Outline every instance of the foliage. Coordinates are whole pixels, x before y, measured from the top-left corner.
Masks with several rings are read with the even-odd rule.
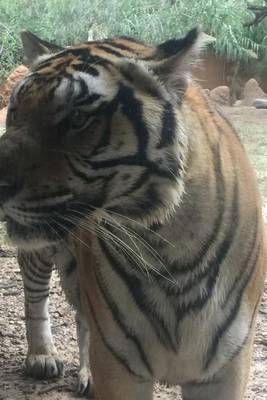
[[[137,37],[152,43],[159,42],[171,37],[177,37],[197,24],[201,24],[205,32],[216,37],[215,48],[217,52],[235,60],[247,61],[250,55],[247,49],[257,54],[264,52],[265,47],[260,45],[264,38],[260,27],[246,28],[244,22],[250,20],[253,15],[247,11],[246,0],[121,0],[77,0],[73,2],[66,0],[0,0],[0,76],[7,73],[13,66],[21,61],[19,33],[22,29],[28,29],[45,39],[55,41],[59,44],[64,45],[117,34],[127,35]]]
[[[251,26],[255,25],[256,26],[260,24],[267,16],[267,0],[264,0],[264,5],[261,1],[261,4],[255,4],[255,2],[249,3],[247,7],[248,7],[248,9],[254,13],[254,18],[246,23],[246,26]]]

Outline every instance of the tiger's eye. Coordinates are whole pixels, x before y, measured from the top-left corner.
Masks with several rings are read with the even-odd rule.
[[[82,112],[84,111],[77,110],[72,114],[71,119],[71,124],[72,128],[74,128],[78,129],[83,127],[86,123],[88,118],[87,117],[86,113]]]

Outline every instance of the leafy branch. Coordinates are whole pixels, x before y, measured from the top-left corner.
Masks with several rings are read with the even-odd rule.
[[[267,0],[264,0],[266,4],[266,5],[262,6],[258,5],[250,4],[247,5],[248,10],[254,13],[254,19],[251,21],[244,23],[244,26],[248,27],[253,26],[257,26],[267,17]]]

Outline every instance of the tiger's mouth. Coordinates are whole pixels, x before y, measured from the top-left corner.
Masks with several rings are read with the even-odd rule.
[[[62,193],[55,192],[53,196],[50,194],[43,195],[37,194],[29,196],[28,194],[18,194],[18,196],[12,197],[0,205],[0,219],[6,223],[7,233],[12,243],[20,248],[31,250],[49,246],[66,240],[70,236],[75,234],[74,232],[84,219],[88,218],[102,203],[102,196],[93,196],[87,193],[74,194],[69,192]]]
[[[71,206],[63,205],[59,213],[59,209],[55,212],[43,213],[29,212],[22,214],[14,212],[13,215],[9,212],[4,215],[4,220],[6,224],[7,233],[12,243],[20,248],[35,249],[50,246],[63,241],[67,239],[79,225],[82,220],[88,216],[88,208],[80,205]]]
[[[12,243],[20,248],[29,249],[35,249],[50,246],[65,240],[68,235],[69,230],[74,228],[74,226],[67,226],[61,227],[55,224],[48,224],[43,222],[26,225],[22,224],[10,217],[5,217],[7,233]]]

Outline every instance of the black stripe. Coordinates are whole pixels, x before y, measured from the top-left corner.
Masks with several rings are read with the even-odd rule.
[[[55,197],[61,197],[71,195],[71,191],[62,189],[62,191],[53,192],[47,193],[47,192],[36,195],[30,196],[25,198],[24,201],[25,202],[40,202],[44,200],[50,200],[50,199],[54,200]]]
[[[67,58],[70,55],[76,57],[82,62],[86,64],[91,67],[94,67],[89,64],[96,64],[100,65],[105,68],[106,68],[111,64],[110,60],[104,58],[97,55],[91,55],[89,47],[84,48],[70,48],[63,51],[57,54],[50,56],[48,60],[44,60],[44,61],[37,65],[33,72],[41,71],[43,69],[49,67],[53,67],[53,61],[59,59],[64,60],[66,57],[66,62],[65,63],[61,65],[57,65],[56,68],[57,68],[56,73],[60,72],[66,75],[66,71],[65,69],[67,65],[70,65],[70,61]],[[52,71],[54,77],[54,68]],[[71,63],[71,64],[72,67],[75,64]],[[64,66],[62,71],[62,65]],[[72,76],[71,74],[67,74],[70,76]]]
[[[35,252],[33,256],[34,257],[36,257],[42,265],[48,269],[50,269],[52,272],[53,267],[53,263],[51,263],[44,259],[40,254],[41,253]]]
[[[119,259],[120,255],[119,250],[117,250],[119,257],[115,258],[109,248],[103,240],[99,239],[102,250],[110,265],[113,269],[115,273],[119,275],[120,277],[125,283],[128,289],[131,294],[134,303],[139,309],[152,326],[155,333],[159,341],[165,348],[169,350],[176,351],[176,344],[174,344],[169,331],[168,330],[163,319],[158,315],[157,316],[155,308],[150,303],[150,299],[147,298],[146,293],[142,285],[141,279],[132,274],[127,274],[127,269],[125,265],[121,265]],[[127,259],[128,267],[129,269],[132,264],[132,260]],[[137,271],[137,266],[133,266],[134,270]],[[147,281],[146,284],[150,284]]]
[[[131,204],[127,204],[127,217],[134,218],[134,219],[143,217],[147,217],[148,213],[151,214],[153,209],[159,209],[165,206],[159,193],[158,188],[156,183],[153,183],[146,185],[146,189],[144,194],[140,198],[137,194]],[[109,211],[121,214],[125,214],[125,205],[118,204],[114,206],[106,207],[106,210]]]
[[[211,344],[208,349],[205,364],[203,369],[207,369],[210,365],[217,352],[219,344],[221,339],[225,333],[229,328],[237,315],[240,308],[241,302],[245,288],[249,282],[252,275],[255,269],[255,266],[257,263],[260,251],[260,247],[261,243],[260,242],[257,249],[250,267],[248,272],[243,280],[242,284],[238,291],[233,307],[230,309],[230,313],[226,317],[220,326],[217,328]]]
[[[205,292],[201,291],[196,299],[186,304],[177,298],[176,290],[170,291],[171,285],[166,291],[171,295],[173,307],[177,314],[177,322],[176,326],[177,336],[179,333],[179,325],[181,320],[191,312],[198,312],[204,307],[210,298],[215,287],[220,270],[221,265],[231,247],[238,225],[239,219],[239,192],[237,179],[235,179],[234,191],[232,200],[230,220],[231,222],[226,232],[225,231],[223,241],[219,244],[215,253],[209,261],[207,265],[207,272],[208,270]]]
[[[91,183],[94,182],[100,178],[93,178],[82,172],[83,171],[78,170],[76,166],[75,167],[69,156],[65,155],[65,157],[66,161],[67,161],[72,173],[77,177],[78,177],[87,183]]]
[[[201,381],[188,381],[184,387],[197,386],[195,387],[200,386],[198,387],[208,386],[208,385],[220,383],[220,379],[218,378],[214,378],[214,376],[205,379],[205,378]]]
[[[140,44],[138,45],[143,45],[145,49],[146,47],[151,48],[145,44],[145,43],[140,40],[139,39],[126,36],[122,35],[123,36],[118,36],[118,39],[122,39],[130,42],[131,43]]]
[[[75,95],[74,104],[76,106],[80,106],[85,104],[88,105],[92,104],[100,98],[102,96],[98,93],[90,93],[89,95],[89,89],[86,83],[83,78],[79,77],[78,79],[71,79],[72,87],[69,91],[73,96],[74,88],[73,82],[75,81],[78,82],[80,87],[80,91],[78,95]],[[71,117],[70,115],[70,121],[69,121],[71,124]]]
[[[118,325],[123,332],[127,340],[131,340],[135,345],[141,359],[146,368],[153,377],[153,371],[149,363],[141,343],[138,337],[132,333],[130,328],[127,325],[125,321],[125,316],[121,312],[118,306],[113,299],[109,291],[107,286],[104,282],[103,278],[99,269],[96,269],[96,280],[108,307],[110,310],[114,320]]]
[[[133,48],[124,44],[116,42],[115,41],[111,39],[112,40],[105,40],[105,43],[112,47],[117,49],[126,51],[131,52],[133,57],[136,57],[136,49]],[[128,55],[125,56],[128,57]]]
[[[89,65],[85,63],[82,63],[78,64],[72,64],[72,68],[77,71],[83,72],[91,75],[95,77],[98,76],[99,76],[99,71],[95,68],[94,67]]]
[[[11,232],[15,232],[16,235],[20,237],[25,237],[33,239],[41,238],[45,238],[48,240],[58,241],[60,238],[61,240],[68,234],[62,229],[56,225],[57,220],[62,223],[63,220],[66,229],[74,228],[74,225],[56,215],[53,219],[49,217],[50,213],[45,217],[39,217],[37,222],[33,224],[25,226],[20,224],[16,221],[8,218],[8,222],[7,227],[8,235]]]
[[[85,162],[85,158],[83,161],[95,170],[102,169],[109,169],[118,166],[138,166],[145,167],[149,168],[150,175],[154,174],[166,179],[175,180],[179,177],[181,168],[180,164],[178,162],[173,164],[172,167],[175,169],[170,171],[168,169],[164,169],[165,165],[161,168],[156,162],[152,162],[141,157],[139,153],[136,155],[130,156],[126,156],[118,158],[101,161],[91,161],[88,157]]]
[[[69,156],[65,155],[65,158],[73,174],[77,177],[78,177],[87,183],[91,184],[103,178],[102,176],[100,177],[91,177],[86,174],[80,170],[74,165]],[[89,161],[88,164],[90,164]]]
[[[115,56],[121,58],[125,56],[121,53],[103,44],[97,44],[97,48],[103,50],[107,53]]]
[[[110,138],[112,134],[111,123],[112,125],[112,120],[113,116],[117,109],[118,105],[118,99],[116,96],[110,103],[106,104],[102,101],[100,108],[98,106],[97,111],[98,109],[97,114],[101,116],[103,114],[106,119],[106,129],[103,130],[103,133],[97,145],[97,146],[91,154],[90,157],[94,156],[106,146],[110,144]],[[104,108],[101,110],[102,106]]]
[[[131,195],[133,192],[137,191],[145,184],[146,184],[150,177],[150,172],[148,171],[144,171],[134,183],[129,187],[128,188],[126,183],[126,190],[116,197],[117,200],[122,197]]]
[[[48,288],[39,289],[41,288],[35,289],[34,289],[30,287],[26,284],[24,282],[24,287],[26,288],[29,293],[38,293],[42,294],[43,293],[49,292],[50,288],[50,286],[46,287]],[[32,297],[32,294],[31,295]]]
[[[201,268],[205,258],[210,249],[215,243],[222,226],[225,209],[225,188],[224,179],[222,174],[222,170],[220,154],[219,149],[219,144],[215,147],[211,147],[212,152],[215,175],[216,193],[216,199],[217,205],[216,209],[217,213],[213,226],[213,230],[202,245],[199,252],[190,263],[179,264],[175,262],[169,265],[169,270],[172,275],[177,277],[191,272],[195,272],[200,266]],[[191,280],[193,286],[198,279],[197,275]],[[200,278],[203,274],[203,268],[200,272]],[[206,267],[207,275],[209,271]]]
[[[162,121],[161,138],[160,143],[158,143],[157,148],[160,149],[169,145],[173,144],[176,133],[176,120],[172,104],[170,102],[166,102],[164,105],[163,113],[162,117]]]
[[[178,160],[176,160],[172,159],[172,157],[168,155],[166,159],[165,159],[163,163],[155,161],[156,162],[147,162],[147,166],[151,175],[154,174],[162,178],[168,179],[176,182],[180,175],[181,170],[181,166]]]
[[[75,270],[76,272],[77,266],[76,259],[73,257],[70,262],[69,262],[65,268],[65,272],[67,277],[71,275]]]
[[[257,215],[255,215],[254,222],[255,220],[254,227],[254,228],[251,236],[252,240],[250,244],[243,244],[244,246],[244,250],[248,249],[247,250],[247,254],[245,259],[242,263],[241,267],[239,269],[238,274],[234,280],[226,295],[225,296],[224,302],[222,304],[222,308],[226,307],[228,303],[236,289],[236,288],[242,280],[243,275],[244,277],[245,270],[248,265],[252,252],[255,247],[257,239],[258,221]],[[251,226],[251,224],[248,225]]]
[[[95,177],[90,177],[88,176],[84,173],[76,168],[72,163],[70,159],[66,155],[65,157],[69,164],[70,168],[75,176],[77,176],[88,184],[93,184],[97,182],[100,183],[102,180],[102,192],[100,193],[98,198],[94,195],[94,199],[90,199],[91,206],[92,205],[93,205],[97,207],[101,206],[105,200],[107,193],[106,193],[109,182],[116,176],[118,172],[111,172],[108,174]],[[87,163],[90,164],[89,160]]]
[[[22,269],[24,277],[29,281],[30,281],[38,285],[43,285],[47,286],[47,285],[49,282],[50,278],[48,279],[45,278],[41,276],[34,270],[33,270],[28,263],[27,268]]]
[[[89,105],[93,103],[98,100],[101,96],[100,94],[96,93],[90,93],[89,95],[89,89],[85,81],[80,77],[78,80],[76,79],[79,83],[80,89],[79,95],[77,96],[75,96],[75,100],[74,103],[76,106],[85,104]],[[73,92],[73,91],[74,90],[70,91]]]
[[[200,295],[200,297],[195,301],[181,308],[182,314],[186,315],[189,311],[198,310],[202,308],[206,304],[209,299],[216,284],[222,262],[226,258],[229,251],[233,242],[234,237],[238,227],[239,219],[239,192],[237,179],[235,183],[231,209],[230,222],[229,226],[224,236],[224,240],[219,244],[215,254],[209,262],[207,270],[209,271],[206,287],[206,291],[204,295]]]
[[[86,298],[90,309],[90,313],[94,321],[99,334],[103,342],[106,347],[118,362],[123,365],[127,372],[137,378],[139,382],[144,382],[145,380],[143,377],[134,371],[132,369],[129,364],[128,360],[125,357],[125,356],[116,351],[109,343],[104,334],[98,322],[92,305],[89,297],[86,293]]]
[[[49,319],[49,317],[33,317],[27,316],[26,318],[27,320],[40,321],[48,321]]]
[[[36,259],[34,263],[31,256],[30,258],[30,255],[24,255],[20,254],[18,257],[18,261],[21,267],[22,271],[26,268],[29,269],[37,276],[42,279],[50,280],[51,275],[52,271],[52,264],[51,267],[50,266],[49,271],[47,271],[47,267],[45,266],[46,269],[44,270],[40,268],[39,267],[37,264]]]
[[[246,343],[251,333],[251,331],[253,324],[255,320],[256,315],[258,308],[260,302],[262,297],[262,293],[260,293],[260,295],[257,301],[256,302],[252,315],[250,322],[248,331],[246,336],[242,342],[231,355],[231,356],[228,361],[229,362],[233,360],[239,353],[242,350]]]
[[[26,299],[28,303],[35,304],[39,303],[44,300],[48,298],[49,297],[49,293],[47,293],[47,294],[36,297],[32,297],[32,296],[27,294]]]
[[[76,94],[76,99],[80,99],[86,97],[88,94],[88,87],[84,80],[84,79],[79,76],[79,77],[75,79],[76,78],[72,77],[71,82],[71,88],[70,92],[73,96],[74,88],[74,83],[79,83],[79,92],[78,97]]]
[[[155,98],[158,102],[162,100],[162,92],[161,87],[156,84],[156,82],[154,82],[150,79],[146,79],[146,77],[143,71],[139,69],[138,65],[136,65],[132,63],[128,63],[127,67],[127,69],[125,65],[121,65],[120,72],[126,80],[132,84],[134,84],[136,89],[140,89],[143,93],[144,92],[148,95]]]
[[[135,98],[134,92],[131,88],[121,85],[118,95],[118,99],[122,106],[121,110],[123,113],[129,120],[132,124],[135,134],[138,139],[138,155],[140,160],[146,159],[146,154],[149,136],[149,132],[143,119],[143,113],[142,102]]]
[[[107,168],[111,168],[117,166],[123,165],[136,166],[145,166],[144,160],[139,159],[138,156],[126,156],[118,158],[101,161],[89,161],[88,159],[88,164],[93,168],[96,170],[98,169]]]
[[[92,168],[96,170],[98,169],[111,168],[117,166],[125,165],[130,166],[140,166],[147,167],[150,169],[150,173],[158,175],[164,177],[170,178],[170,177],[174,178],[172,173],[163,169],[159,169],[161,168],[155,163],[157,162],[151,162],[147,160],[141,159],[138,153],[137,155],[120,157],[118,158],[101,161],[90,161],[90,159],[86,160],[86,161]],[[179,166],[178,169],[180,169]]]
[[[82,98],[78,97],[74,102],[74,106],[92,105],[95,102],[100,99],[101,96],[102,95],[94,93],[96,94],[87,95]],[[91,114],[88,114],[88,118],[90,115]]]
[[[158,222],[154,222],[149,226],[149,230],[148,232],[144,232],[144,234],[148,234],[150,236],[154,239],[154,238],[156,236],[157,243],[159,241],[157,240],[162,240],[160,235],[158,235],[157,232],[161,229],[163,225],[162,223],[157,221]],[[156,233],[156,235],[154,236],[154,233]]]
[[[29,206],[17,207],[17,210],[22,211],[22,212],[29,211],[33,213],[50,215],[53,213],[59,212],[66,208],[66,207],[70,204],[65,202],[67,201],[61,203],[57,203],[53,205],[46,205],[38,206],[32,207],[34,206]],[[29,226],[37,225],[34,221],[31,225],[30,223]],[[44,215],[43,215],[40,217],[44,217]]]

